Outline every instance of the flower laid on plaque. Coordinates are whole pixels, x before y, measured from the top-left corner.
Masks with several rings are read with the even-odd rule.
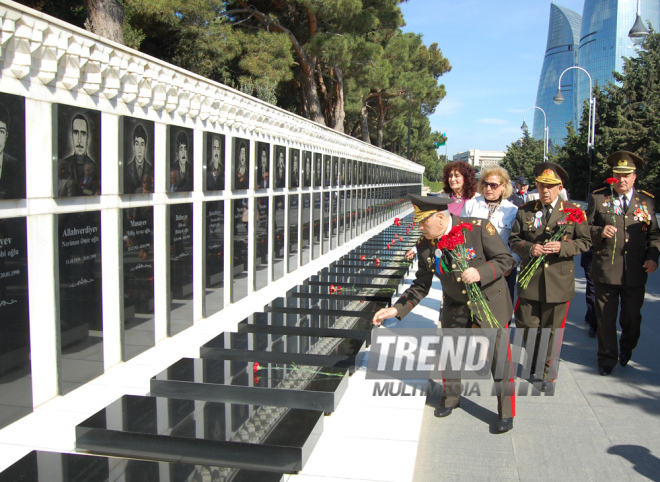
[[[101,112],[63,104],[53,104],[54,127],[53,131],[56,135],[55,170],[57,177],[55,184],[56,197],[92,196],[101,195]]]
[[[236,190],[249,188],[249,167],[250,143],[248,139],[237,138],[233,138],[233,189]]]
[[[153,151],[154,125],[153,121],[124,116],[120,125],[122,129],[120,133],[120,152],[123,170],[123,188],[119,193],[128,194],[142,194],[154,192],[154,155]]]
[[[204,132],[204,146],[206,173],[206,179],[205,190],[210,191],[225,190],[225,135],[209,132]]]
[[[266,189],[270,187],[270,144],[267,143],[257,142],[256,147],[257,153],[255,169],[256,171],[256,184],[255,189]]]
[[[7,199],[24,199],[26,195],[25,137],[25,97],[0,93],[0,200]]]
[[[289,187],[294,188],[299,187],[300,171],[300,150],[291,148],[289,151],[290,166],[289,181]]]
[[[193,129],[176,126],[168,126],[168,151],[169,179],[168,192],[188,192],[194,190],[193,171]]]
[[[314,153],[313,172],[313,187],[321,187],[322,183],[322,154],[318,153]]]
[[[312,155],[310,151],[303,151],[303,161],[302,176],[303,180],[302,185],[304,187],[311,187],[311,178],[312,168],[311,164],[312,160]]]

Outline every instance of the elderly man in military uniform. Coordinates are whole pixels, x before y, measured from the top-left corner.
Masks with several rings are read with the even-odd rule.
[[[499,326],[506,326],[511,318],[512,306],[503,274],[510,269],[513,259],[508,249],[492,224],[488,220],[473,218],[460,218],[449,213],[448,205],[452,200],[445,198],[409,195],[415,211],[414,219],[424,236],[416,246],[419,257],[416,279],[393,306],[379,310],[373,318],[373,323],[378,326],[386,319],[394,317],[402,320],[429,292],[434,275],[440,279],[443,291],[443,301],[440,323],[442,328],[489,328],[488,322],[471,313],[466,284],[478,283]],[[501,434],[512,429],[515,412],[515,403],[508,340],[501,338],[508,336],[503,329],[499,329],[495,338],[495,347],[491,368],[497,386],[499,419],[494,429]],[[469,223],[474,230],[463,230],[465,245],[471,248],[473,256],[469,261],[470,267],[461,273],[457,273],[449,255],[436,249],[435,245],[440,238],[460,223]],[[440,405],[433,414],[437,417],[447,417],[459,404],[460,394],[444,392]],[[460,382],[452,376],[452,380],[444,380],[455,385]],[[452,269],[445,270],[441,268],[440,260]],[[506,357],[500,364],[499,356]]]
[[[593,259],[591,275],[595,285],[596,309],[598,328],[598,363],[600,375],[606,376],[611,373],[618,360],[621,366],[627,365],[639,340],[642,317],[641,310],[645,294],[645,285],[649,274],[657,270],[660,251],[660,234],[656,217],[654,197],[647,192],[635,189],[636,171],[643,167],[643,160],[632,152],[618,151],[608,157],[607,162],[612,168],[614,177],[618,182],[594,191],[587,210],[588,221],[593,242]],[[621,326],[622,333],[617,347],[617,315]],[[621,300],[621,311],[619,317],[619,300]]]
[[[542,358],[545,363],[540,389],[544,392],[553,390],[557,373],[556,356],[561,346],[563,331],[557,334],[555,330],[564,328],[570,300],[574,297],[575,277],[573,257],[587,251],[591,244],[587,223],[567,223],[567,208],[582,210],[578,206],[560,199],[559,194],[568,178],[566,171],[556,163],[544,162],[534,167],[534,173],[539,199],[524,204],[519,208],[509,239],[510,249],[521,257],[521,270],[536,258],[545,255],[545,259],[536,270],[526,288],[521,288],[521,277],[517,278],[519,298],[515,313],[516,327],[525,328],[529,353],[531,349],[528,329],[538,330],[531,356],[533,374],[536,370],[536,361]],[[541,339],[548,339],[546,356],[539,352]],[[559,240],[551,241],[552,236],[563,228],[564,233]],[[542,330],[551,329],[549,338],[542,336]]]

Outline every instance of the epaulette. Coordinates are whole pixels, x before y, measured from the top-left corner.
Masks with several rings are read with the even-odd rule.
[[[654,199],[655,198],[654,195],[644,190],[641,190],[639,191],[650,197]]]
[[[416,245],[418,245],[426,239],[425,236],[422,235],[416,243]]]
[[[593,194],[597,193],[606,189],[608,189],[608,186],[603,186],[605,187],[602,187],[593,191],[592,194]]]

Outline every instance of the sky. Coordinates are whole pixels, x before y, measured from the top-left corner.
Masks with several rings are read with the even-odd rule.
[[[452,67],[451,71],[440,77],[438,82],[445,85],[446,95],[430,118],[432,129],[447,134],[447,151],[450,160],[454,154],[472,149],[504,151],[522,135],[521,127],[526,109],[535,105],[537,89],[546,47],[551,0],[409,0],[400,4],[406,25],[402,30],[422,34],[425,45],[436,43]],[[584,0],[558,0],[554,3],[582,15]],[[526,114],[525,119],[531,133],[534,108]],[[445,147],[440,147],[437,153],[445,155]]]

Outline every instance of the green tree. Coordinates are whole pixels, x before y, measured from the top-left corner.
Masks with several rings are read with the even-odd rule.
[[[526,132],[522,140],[513,143],[507,147],[507,151],[500,164],[503,167],[508,171],[512,179],[520,176],[524,176],[532,182],[534,166],[544,161],[543,152],[544,154],[543,140],[536,140]],[[549,161],[550,160],[551,154],[549,154]]]

